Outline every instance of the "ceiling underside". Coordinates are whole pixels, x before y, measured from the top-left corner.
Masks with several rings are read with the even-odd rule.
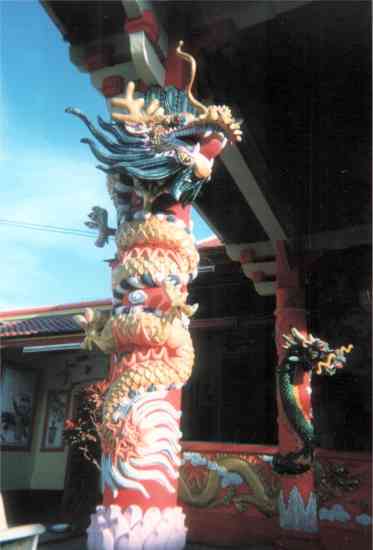
[[[213,97],[215,102],[228,104],[243,118],[245,138],[239,148],[270,206],[288,236],[293,237],[371,224],[371,2],[358,0],[297,2],[232,1],[228,2],[205,1],[191,2],[172,1],[155,4],[160,11],[165,29],[171,39],[183,37],[187,47],[194,49],[199,65],[196,87],[200,99]],[[198,200],[198,206],[213,223],[226,242],[253,242],[267,240],[266,234],[223,164],[219,161],[215,167],[215,175]],[[54,1],[47,4],[62,25],[64,37],[73,44],[84,43],[122,31],[125,15],[121,2],[84,2]]]
[[[249,167],[256,177],[267,199],[289,236],[304,235],[371,223],[371,51],[370,2],[348,1],[322,1],[309,4],[237,33],[217,48],[212,45],[201,51],[203,58],[203,74],[200,80],[200,92],[207,96],[213,93],[215,101],[234,104],[244,119],[248,137],[240,147]],[[233,223],[230,216],[220,222],[228,227]],[[251,240],[247,232],[245,240]],[[232,214],[236,207],[232,204]]]

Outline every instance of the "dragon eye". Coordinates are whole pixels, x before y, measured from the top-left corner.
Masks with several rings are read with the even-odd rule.
[[[185,125],[188,123],[188,119],[186,115],[182,113],[177,115],[174,118],[173,123],[179,125]]]

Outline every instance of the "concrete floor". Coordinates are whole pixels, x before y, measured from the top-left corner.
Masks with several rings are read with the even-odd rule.
[[[86,550],[86,540],[84,536],[80,538],[72,539],[61,541],[56,540],[44,543],[39,546],[41,550]],[[184,550],[232,550],[233,547],[215,547],[198,544],[188,544]],[[274,548],[270,545],[247,545],[243,547],[235,547],[235,550],[271,550]]]

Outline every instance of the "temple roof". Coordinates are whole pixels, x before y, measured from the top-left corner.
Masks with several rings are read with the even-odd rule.
[[[172,1],[149,3],[150,9],[155,9],[170,44],[181,36],[199,61],[196,88],[199,98],[231,106],[234,113],[243,119],[244,140],[236,149],[224,152],[223,161],[216,161],[213,181],[197,199],[197,207],[225,243],[255,243],[286,238],[290,242],[337,231],[340,248],[358,245],[371,240],[370,192],[371,174],[371,3],[367,1],[339,2],[324,0],[283,2],[255,0],[249,2],[235,1]],[[121,35],[121,62],[130,62],[128,38],[123,26],[136,2],[104,2],[46,1],[42,3],[71,46],[71,57],[75,59],[91,55],[95,48],[115,47],[114,36]],[[345,232],[354,227],[359,237],[352,245]],[[327,249],[327,238],[319,240]]]

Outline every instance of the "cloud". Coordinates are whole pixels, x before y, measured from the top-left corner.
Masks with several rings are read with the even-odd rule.
[[[238,474],[234,472],[228,472],[225,467],[220,466],[217,462],[208,460],[207,458],[199,453],[193,452],[184,452],[183,455],[183,463],[190,462],[194,466],[206,466],[208,470],[216,471],[220,479],[221,486],[224,488],[231,486],[237,486],[242,485],[243,481],[242,477]]]
[[[329,508],[324,507],[319,509],[319,516],[320,520],[344,522],[349,521],[351,518],[350,514],[346,511],[342,505],[336,504]]]
[[[56,152],[46,151],[41,152],[35,151],[20,152],[13,156],[12,162],[4,161],[3,166],[3,178],[2,201],[0,207],[0,218],[9,220],[87,230],[84,224],[91,206],[98,205],[108,208],[112,220],[115,220],[114,208],[106,190],[105,175],[98,171],[89,158],[85,161],[79,157],[73,158],[58,156]],[[30,231],[28,238],[42,246],[47,245],[56,240],[56,234]],[[12,232],[14,237],[24,240],[24,230]],[[62,238],[59,242],[65,242]]]
[[[194,466],[207,466],[208,462],[207,458],[205,457],[199,453],[191,452],[184,452],[183,455],[183,463],[188,462],[189,462]]]
[[[9,158],[7,147],[6,138],[8,125],[8,121],[7,112],[5,104],[5,96],[3,88],[3,85],[0,85],[0,118],[1,122],[0,127],[0,162],[4,161]],[[1,77],[1,70],[0,75]],[[1,56],[1,50],[0,53]]]
[[[0,242],[2,257],[2,264],[0,288],[0,310],[7,309],[106,297],[110,297],[110,275],[108,267],[103,260],[114,256],[114,243],[103,249],[94,247],[94,235],[92,238],[26,229],[0,224]],[[76,157],[71,158],[46,150],[41,155],[39,151],[17,151],[12,160],[2,161],[2,190],[0,208],[0,219],[53,226],[87,230],[84,224],[91,206],[98,205],[108,208],[113,224],[115,219],[115,211],[106,189],[105,176],[95,169],[94,163]]]
[[[372,517],[366,514],[361,514],[355,517],[355,521],[361,525],[366,526],[368,526],[372,524]]]
[[[103,250],[94,247],[95,233],[90,237],[35,230],[0,223],[0,242],[2,258],[0,289],[0,310],[107,298],[111,296],[110,271],[104,260],[114,257],[115,245],[113,239]],[[116,212],[106,188],[106,176],[95,167],[95,161],[87,148],[77,145],[76,151],[69,155],[66,150],[60,151],[52,145],[38,149],[34,146],[29,148],[17,144],[11,148],[9,156],[1,161],[2,172],[0,220],[5,220],[88,231],[84,224],[92,207],[97,205],[107,209],[109,213],[109,223],[113,228],[116,224]],[[196,232],[197,239],[202,233]],[[198,221],[198,216],[194,213],[194,218]]]
[[[221,486],[224,488],[231,486],[237,486],[242,485],[243,481],[242,477],[238,474],[233,472],[225,472],[220,476]]]

